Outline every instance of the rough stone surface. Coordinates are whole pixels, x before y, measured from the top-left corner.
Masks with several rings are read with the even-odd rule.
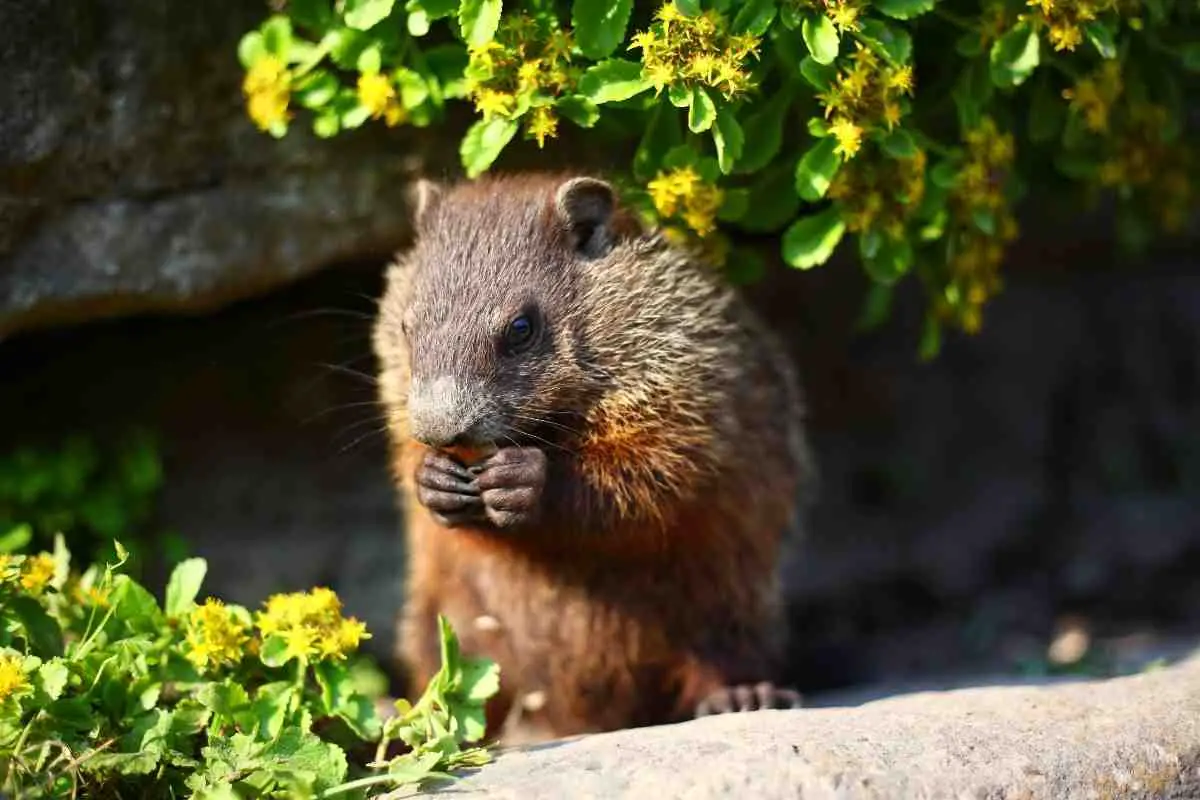
[[[458,169],[457,143],[467,118],[456,112],[445,127],[423,130],[372,125],[327,141],[315,138],[303,116],[281,142],[257,131],[244,112],[240,88],[243,73],[235,55],[238,39],[270,13],[264,0],[207,0],[201,3],[163,3],[152,0],[31,0],[0,3],[0,244],[0,338],[22,329],[145,311],[203,311],[275,288],[341,260],[390,254],[409,234],[405,192],[415,173],[442,175]]]
[[[501,754],[496,762],[444,790],[449,796],[504,799],[613,798],[754,798],[758,800],[880,800],[900,797],[917,800],[1164,800],[1200,797],[1200,657],[1168,669],[1102,682],[1035,687],[982,688],[917,694],[874,701],[855,708],[833,708],[718,716],[675,725],[590,736]]]

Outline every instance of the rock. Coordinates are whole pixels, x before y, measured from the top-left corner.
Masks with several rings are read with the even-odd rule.
[[[501,753],[496,762],[437,792],[465,797],[484,796],[494,800],[556,798],[754,798],[758,800],[873,800],[892,797],[919,800],[1140,800],[1200,797],[1200,659],[1199,655],[1171,668],[1105,681],[1033,687],[980,688],[892,697],[855,707],[769,712],[712,717],[679,724],[589,736]]]
[[[259,24],[271,10],[264,0],[208,0],[202,3],[166,4],[152,0],[30,0],[0,6],[0,222],[0,339],[19,330],[143,312],[200,312],[274,289],[312,272],[349,260],[389,256],[409,235],[405,193],[415,174],[446,175],[458,172],[458,143],[471,117],[467,107],[456,107],[445,124],[425,129],[371,125],[326,141],[314,137],[303,115],[280,142],[258,131],[245,114],[240,87],[243,73],[236,54],[239,37]],[[570,144],[545,155],[555,164],[581,156]],[[522,141],[505,154],[517,165],[532,152]]]

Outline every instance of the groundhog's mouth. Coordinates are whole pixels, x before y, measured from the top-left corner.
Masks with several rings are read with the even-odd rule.
[[[497,445],[493,443],[481,445],[453,445],[442,448],[443,452],[451,456],[465,466],[473,466],[483,461],[495,453],[499,449]]]

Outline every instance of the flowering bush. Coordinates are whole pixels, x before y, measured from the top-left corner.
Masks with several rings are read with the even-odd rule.
[[[119,570],[127,555],[118,543],[116,562],[74,573],[60,536],[54,553],[0,556],[0,795],[16,798],[119,797],[191,797],[200,800],[244,800],[248,798],[367,797],[375,790],[418,783],[447,769],[485,763],[488,751],[461,745],[479,740],[484,732],[484,703],[498,688],[498,670],[492,663],[460,659],[453,631],[442,621],[442,667],[417,703],[396,702],[397,713],[383,720],[355,677],[350,659],[366,632],[361,622],[343,616],[338,598],[328,588],[274,596],[256,613],[211,598],[195,603],[207,568],[201,558],[182,561],[171,575],[162,607],[147,590]],[[365,748],[375,754],[367,765],[352,763],[348,756]],[[391,742],[403,742],[408,752],[388,758]]]
[[[260,129],[283,137],[301,108],[323,138],[377,119],[388,126],[436,124],[450,101],[470,102],[479,116],[461,141],[461,161],[468,177],[485,172],[519,132],[542,148],[568,123],[605,144],[637,143],[622,189],[647,218],[702,249],[736,279],[752,279],[761,269],[750,250],[734,250],[729,233],[779,235],[785,262],[803,270],[825,263],[841,243],[852,241],[874,287],[866,308],[868,324],[885,319],[892,286],[914,274],[930,297],[923,353],[936,353],[943,326],[978,331],[986,302],[1001,288],[1005,248],[1019,233],[1014,207],[1036,174],[1039,194],[1059,187],[1087,198],[1111,192],[1120,207],[1120,233],[1131,247],[1148,242],[1155,227],[1176,232],[1195,203],[1196,154],[1185,132],[1185,83],[1200,68],[1199,7],[1189,0],[671,0],[650,6],[623,0],[276,0],[274,13],[241,41],[248,112]]]

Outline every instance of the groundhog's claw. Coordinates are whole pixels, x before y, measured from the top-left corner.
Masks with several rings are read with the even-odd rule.
[[[802,707],[801,695],[794,690],[777,687],[770,682],[762,682],[755,685],[740,685],[724,687],[710,694],[697,705],[694,715],[698,717],[724,713],[753,711],[767,709],[796,709]]]
[[[484,517],[484,504],[471,473],[441,453],[428,452],[417,472],[416,479],[417,500],[428,509],[439,524],[449,527],[455,527],[482,521]]]
[[[539,448],[503,448],[483,463],[476,478],[476,484],[480,490],[486,516],[497,528],[508,529],[519,527],[536,521],[540,515],[542,494],[546,479],[546,456]]]

